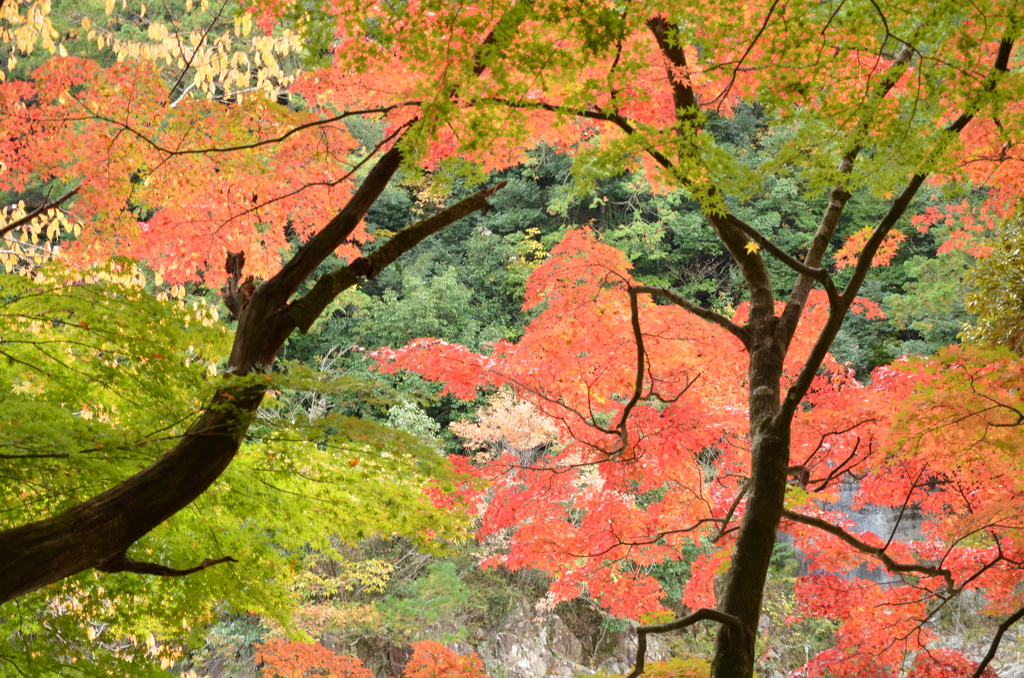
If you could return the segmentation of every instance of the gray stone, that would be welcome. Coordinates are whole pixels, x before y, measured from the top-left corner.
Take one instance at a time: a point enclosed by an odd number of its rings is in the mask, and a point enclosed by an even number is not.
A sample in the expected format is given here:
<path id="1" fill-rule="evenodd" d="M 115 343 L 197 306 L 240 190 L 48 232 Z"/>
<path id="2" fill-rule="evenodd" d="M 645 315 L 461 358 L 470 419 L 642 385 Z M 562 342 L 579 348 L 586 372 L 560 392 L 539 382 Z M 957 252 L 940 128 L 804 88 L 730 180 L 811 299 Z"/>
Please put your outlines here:
<path id="1" fill-rule="evenodd" d="M 574 664 L 578 664 L 583 661 L 583 645 L 559 616 L 551 615 L 549 623 L 549 650 L 555 657 L 566 660 Z"/>
<path id="2" fill-rule="evenodd" d="M 594 675 L 594 671 L 585 665 L 584 645 L 559 615 L 551 613 L 539 615 L 529 602 L 521 601 L 508 614 L 502 631 L 479 643 L 476 648 L 488 673 L 495 678 L 577 678 L 583 676 Z"/>
<path id="3" fill-rule="evenodd" d="M 632 670 L 636 658 L 637 644 L 637 636 L 635 627 L 615 634 L 613 648 L 609 657 L 599 664 L 599 668 L 610 673 L 627 673 Z M 671 658 L 671 654 L 668 643 L 659 636 L 651 634 L 647 636 L 647 648 L 645 658 L 646 662 L 666 661 Z"/>

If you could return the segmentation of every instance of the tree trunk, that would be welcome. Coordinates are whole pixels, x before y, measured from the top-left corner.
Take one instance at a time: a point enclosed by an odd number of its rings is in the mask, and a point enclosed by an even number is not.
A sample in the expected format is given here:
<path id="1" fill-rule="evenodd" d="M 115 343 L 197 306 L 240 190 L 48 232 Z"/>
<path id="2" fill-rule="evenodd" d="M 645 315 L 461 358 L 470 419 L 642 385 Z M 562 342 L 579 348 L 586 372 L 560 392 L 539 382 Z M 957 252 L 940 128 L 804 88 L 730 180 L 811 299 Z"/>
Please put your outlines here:
<path id="1" fill-rule="evenodd" d="M 107 491 L 54 516 L 0 533 L 0 603 L 90 568 L 99 568 L 125 554 L 133 543 L 192 502 L 214 482 L 233 459 L 265 392 L 264 386 L 233 386 L 230 378 L 269 369 L 285 340 L 297 326 L 290 313 L 289 298 L 316 267 L 349 235 L 393 177 L 400 164 L 400 151 L 395 147 L 382 156 L 344 208 L 288 261 L 277 275 L 258 287 L 239 318 L 224 385 L 179 443 L 151 465 Z"/>
<path id="2" fill-rule="evenodd" d="M 90 568 L 130 571 L 133 561 L 126 554 L 132 544 L 204 493 L 234 458 L 264 395 L 265 387 L 231 379 L 270 369 L 281 347 L 295 328 L 306 331 L 332 299 L 363 276 L 372 277 L 425 238 L 473 212 L 490 209 L 487 198 L 505 185 L 503 181 L 398 232 L 374 252 L 319 278 L 312 291 L 292 302 L 291 296 L 325 258 L 349 235 L 398 170 L 401 152 L 395 147 L 381 158 L 342 211 L 287 262 L 278 274 L 258 287 L 239 318 L 224 386 L 178 444 L 153 464 L 107 491 L 55 516 L 0 533 L 0 603 Z M 153 573 L 156 568 L 143 566 L 135 571 Z"/>
<path id="3" fill-rule="evenodd" d="M 788 423 L 778 423 L 775 417 L 780 408 L 780 384 L 785 351 L 775 337 L 776 317 L 752 319 L 750 357 L 748 375 L 750 387 L 749 410 L 750 414 L 751 472 L 744 511 L 718 610 L 737 617 L 745 627 L 746 633 L 728 625 L 722 625 L 717 635 L 712 663 L 711 678 L 749 678 L 753 675 L 756 639 L 764 588 L 784 505 L 789 461 L 790 433 Z"/>
<path id="4" fill-rule="evenodd" d="M 0 533 L 0 603 L 92 567 L 98 567 L 124 553 L 130 545 L 190 503 L 213 483 L 235 456 L 252 416 L 263 396 L 263 389 L 226 389 L 218 394 L 211 406 L 191 427 L 178 444 L 153 464 L 110 490 L 51 518 Z"/>

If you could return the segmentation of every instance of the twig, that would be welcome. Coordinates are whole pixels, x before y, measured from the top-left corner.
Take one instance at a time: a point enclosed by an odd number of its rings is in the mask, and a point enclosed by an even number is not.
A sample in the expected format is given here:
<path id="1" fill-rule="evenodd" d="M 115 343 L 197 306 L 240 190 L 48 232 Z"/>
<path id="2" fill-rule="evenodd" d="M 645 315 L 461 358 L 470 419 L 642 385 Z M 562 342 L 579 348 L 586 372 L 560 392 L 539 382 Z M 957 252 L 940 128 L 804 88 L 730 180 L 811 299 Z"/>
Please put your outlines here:
<path id="1" fill-rule="evenodd" d="M 13 230 L 30 222 L 40 215 L 51 209 L 57 208 L 69 199 L 77 194 L 81 188 L 81 183 L 64 195 L 52 201 L 48 201 L 28 214 L 8 224 L 0 229 L 0 238 Z"/>
<path id="2" fill-rule="evenodd" d="M 648 294 L 661 297 L 679 306 L 704 320 L 718 325 L 735 336 L 747 347 L 749 341 L 749 333 L 747 329 L 736 324 L 727 318 L 713 311 L 701 307 L 669 289 L 660 287 L 644 285 L 639 285 L 631 288 L 631 292 Z"/>

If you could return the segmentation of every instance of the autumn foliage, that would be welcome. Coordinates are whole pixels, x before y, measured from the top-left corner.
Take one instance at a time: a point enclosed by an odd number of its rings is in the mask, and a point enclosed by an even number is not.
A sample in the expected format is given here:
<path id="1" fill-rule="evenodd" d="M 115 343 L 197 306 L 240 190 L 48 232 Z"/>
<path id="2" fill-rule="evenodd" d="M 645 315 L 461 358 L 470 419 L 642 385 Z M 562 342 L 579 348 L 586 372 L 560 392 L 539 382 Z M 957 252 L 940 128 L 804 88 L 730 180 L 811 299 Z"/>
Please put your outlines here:
<path id="1" fill-rule="evenodd" d="M 279 639 L 273 639 L 258 647 L 253 661 L 263 666 L 264 678 L 310 678 L 318 675 L 327 678 L 373 678 L 374 674 L 358 659 L 337 654 L 320 645 Z M 463 656 L 432 640 L 412 643 L 413 653 L 402 675 L 406 678 L 490 678 L 484 673 L 481 660 L 477 655 Z"/>
<path id="2" fill-rule="evenodd" d="M 414 651 L 403 675 L 407 678 L 444 678 L 448 677 L 459 678 L 489 678 L 484 672 L 481 660 L 477 655 L 464 656 L 460 655 L 440 644 L 432 641 L 423 641 L 413 644 Z"/>
<path id="3" fill-rule="evenodd" d="M 373 674 L 356 658 L 338 655 L 318 644 L 273 639 L 258 647 L 253 660 L 264 667 L 264 678 L 309 678 L 313 676 L 325 676 L 329 678 L 373 678 Z"/>
<path id="4" fill-rule="evenodd" d="M 647 371 L 635 403 L 637 338 L 632 334 L 628 290 L 635 283 L 623 256 L 582 230 L 570 233 L 531 278 L 527 302 L 542 309 L 518 343 L 499 343 L 485 356 L 443 342 L 423 340 L 396 351 L 379 351 L 382 370 L 408 369 L 445 383 L 449 392 L 472 399 L 480 389 L 503 388 L 559 432 L 550 450 L 524 426 L 519 448 L 508 445 L 513 438 L 494 425 L 494 405 L 482 413 L 481 424 L 456 427 L 478 447 L 483 436 L 502 445 L 461 468 L 490 481 L 492 494 L 482 504 L 479 536 L 505 545 L 483 565 L 542 569 L 554 578 L 550 593 L 557 602 L 588 594 L 614 615 L 636 619 L 665 611 L 665 593 L 650 567 L 698 552 L 681 602 L 691 608 L 716 606 L 715 580 L 730 562 L 732 534 L 744 511 L 749 462 L 741 349 L 730 335 L 669 305 L 637 304 Z M 798 583 L 799 615 L 841 620 L 835 647 L 813 658 L 805 667 L 806 675 L 885 675 L 937 640 L 930 625 L 951 596 L 969 589 L 983 594 L 988 615 L 1006 615 L 1024 603 L 1017 586 L 1024 569 L 1024 480 L 1016 442 L 1024 404 L 1017 387 L 1024 375 L 1020 362 L 1012 357 L 959 350 L 930 360 L 916 359 L 879 369 L 867 384 L 857 381 L 848 369 L 832 360 L 818 376 L 793 429 L 791 481 L 783 527 L 803 555 L 809 571 Z M 813 297 L 790 354 L 796 370 L 824 318 L 825 298 Z M 858 527 L 850 510 L 885 509 L 895 516 L 891 534 L 880 536 Z M 915 676 L 945 675 L 937 667 L 970 664 L 953 649 L 919 656 Z M 887 570 L 887 587 L 849 575 L 857 567 Z M 853 504 L 841 507 L 841 490 L 855 489 Z M 920 528 L 896 532 L 901 520 Z M 880 312 L 865 300 L 862 312 Z"/>
<path id="5" fill-rule="evenodd" d="M 861 380 L 827 353 L 849 313 L 880 314 L 878 304 L 859 296 L 872 266 L 889 263 L 912 234 L 941 223 L 953 232 L 942 249 L 988 253 L 980 238 L 1013 214 L 1023 188 L 1024 77 L 1017 45 L 1024 27 L 1019 4 L 1010 0 L 971 3 L 665 2 L 371 3 L 343 0 L 322 5 L 261 0 L 189 32 L 134 12 L 139 34 L 130 40 L 77 15 L 75 31 L 91 50 L 113 50 L 110 62 L 68 52 L 43 0 L 3 3 L 1 40 L 11 49 L 0 73 L 0 192 L 36 197 L 0 211 L 4 268 L 40 280 L 38 266 L 57 255 L 81 270 L 120 256 L 144 262 L 146 284 L 181 297 L 186 283 L 214 290 L 225 280 L 224 256 L 243 252 L 253 282 L 249 307 L 236 300 L 237 330 L 221 389 L 155 461 L 94 483 L 97 492 L 57 514 L 44 510 L 0 531 L 0 571 L 7 600 L 92 569 L 139 574 L 166 566 L 128 561 L 128 550 L 215 484 L 233 461 L 266 394 L 277 354 L 296 328 L 305 333 L 341 293 L 373 277 L 429 235 L 490 205 L 498 183 L 370 245 L 363 217 L 398 176 L 441 195 L 523 161 L 536 144 L 575 156 L 565 191 L 575 199 L 609 176 L 635 172 L 656 192 L 679 192 L 721 244 L 746 300 L 735 308 L 705 308 L 667 288 L 635 278 L 626 256 L 582 229 L 570 230 L 527 285 L 526 308 L 537 315 L 518 342 L 497 342 L 484 354 L 428 338 L 376 354 L 383 370 L 414 370 L 463 400 L 502 390 L 512 401 L 460 430 L 488 454 L 457 459 L 464 471 L 490 481 L 489 496 L 467 488 L 467 500 L 481 508 L 479 536 L 500 543 L 484 564 L 544 570 L 556 601 L 586 594 L 614 615 L 638 620 L 667 610 L 655 567 L 694 554 L 682 604 L 716 609 L 722 622 L 711 669 L 716 678 L 746 678 L 752 674 L 763 591 L 778 531 L 790 534 L 811 567 L 798 586 L 802 615 L 838 619 L 837 646 L 807 661 L 805 674 L 891 675 L 911 659 L 919 677 L 970 670 L 971 659 L 936 646 L 930 624 L 960 593 L 976 591 L 993 615 L 1024 615 L 1021 568 L 1020 368 L 1018 356 L 962 351 L 890 365 Z M 791 179 L 809 194 L 827 196 L 788 251 L 742 217 L 744 204 L 773 176 Z M 766 133 L 786 138 L 757 161 L 715 134 L 711 120 L 754 106 Z M 268 643 L 262 654 L 285 675 L 364 670 L 311 647 Z M 880 535 L 860 528 L 841 504 L 845 491 L 854 503 L 894 511 L 897 527 L 915 517 L 917 528 Z M 912 211 L 922 185 L 974 181 L 984 198 Z M 842 243 L 839 226 L 853 195 L 879 201 L 881 214 Z M 420 655 L 422 671 L 477 671 L 430 645 Z M 869 587 L 847 573 L 860 566 L 882 568 L 894 581 Z M 348 473 L 368 473 L 363 456 L 347 455 Z M 538 418 L 525 433 L 508 425 L 526 415 Z M 52 55 L 19 72 L 36 48 Z"/>

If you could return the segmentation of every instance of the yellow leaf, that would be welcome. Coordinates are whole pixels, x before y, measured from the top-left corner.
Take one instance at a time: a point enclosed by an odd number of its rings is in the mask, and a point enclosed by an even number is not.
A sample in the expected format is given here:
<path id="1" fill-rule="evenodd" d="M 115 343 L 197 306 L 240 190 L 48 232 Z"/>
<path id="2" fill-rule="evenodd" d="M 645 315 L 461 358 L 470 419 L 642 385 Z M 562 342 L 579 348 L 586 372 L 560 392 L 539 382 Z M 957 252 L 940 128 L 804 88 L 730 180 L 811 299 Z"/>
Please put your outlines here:
<path id="1" fill-rule="evenodd" d="M 144 18 L 146 13 L 146 8 L 145 4 L 140 3 L 140 18 Z"/>
<path id="2" fill-rule="evenodd" d="M 82 29 L 88 31 L 91 26 L 91 22 L 90 17 L 84 16 L 81 23 Z"/>
<path id="3" fill-rule="evenodd" d="M 68 53 L 66 49 L 63 44 L 60 44 L 58 49 L 60 57 L 67 57 Z"/>
<path id="4" fill-rule="evenodd" d="M 106 0 L 106 13 L 108 16 L 112 14 L 114 10 L 115 6 L 115 0 Z"/>
<path id="5" fill-rule="evenodd" d="M 757 254 L 760 249 L 760 245 L 753 241 L 749 241 L 744 248 L 748 254 Z"/>

